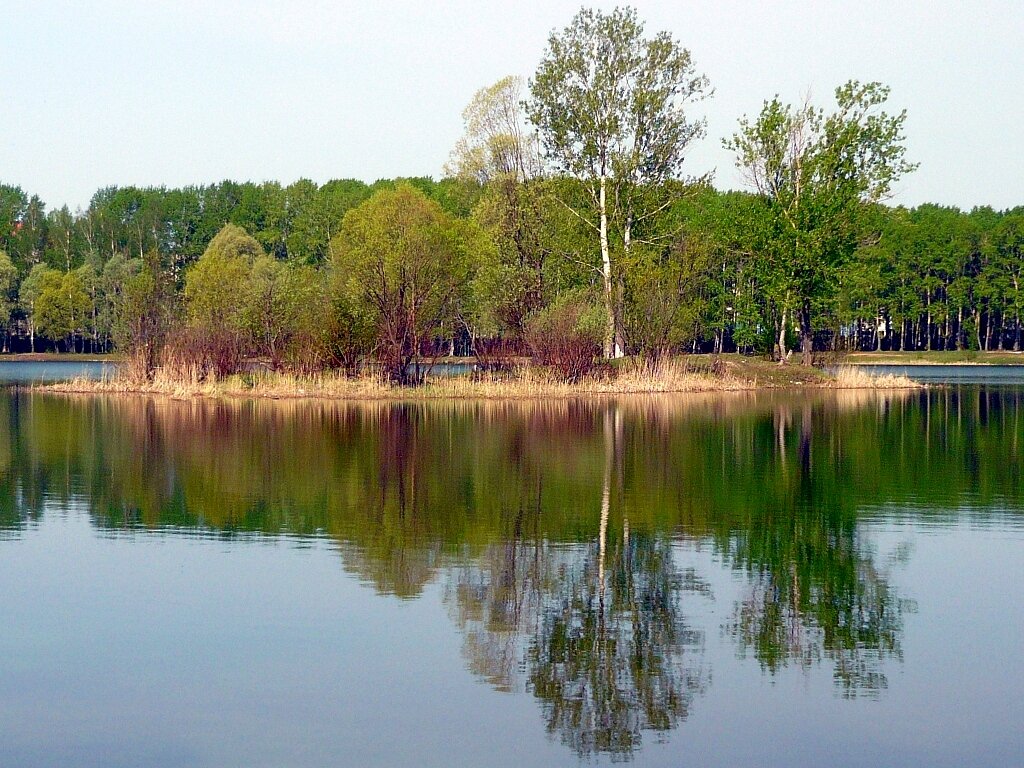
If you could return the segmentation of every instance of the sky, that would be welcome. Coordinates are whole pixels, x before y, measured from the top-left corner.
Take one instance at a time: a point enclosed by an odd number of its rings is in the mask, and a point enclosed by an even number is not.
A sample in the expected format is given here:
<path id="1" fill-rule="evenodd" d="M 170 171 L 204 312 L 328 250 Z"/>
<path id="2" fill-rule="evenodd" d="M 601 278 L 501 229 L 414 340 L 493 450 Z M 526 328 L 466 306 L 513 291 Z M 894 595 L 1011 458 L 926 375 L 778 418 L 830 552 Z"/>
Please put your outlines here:
<path id="1" fill-rule="evenodd" d="M 550 0 L 429 2 L 293 0 L 101 0 L 4 2 L 0 34 L 0 180 L 39 195 L 50 206 L 84 207 L 95 190 L 108 185 L 183 185 L 232 180 L 361 179 L 424 175 L 438 177 L 462 129 L 461 112 L 476 90 L 507 75 L 531 76 L 553 29 L 564 29 L 580 6 L 576 1 Z M 763 101 L 777 94 L 786 101 L 830 104 L 835 87 L 851 78 L 891 85 L 891 111 L 906 109 L 908 158 L 921 166 L 897 184 L 891 203 L 913 205 L 924 202 L 1003 208 L 1024 204 L 1024 3 L 1019 0 L 842 2 L 762 2 L 675 0 L 634 3 L 649 32 L 668 30 L 691 52 L 697 68 L 709 77 L 715 94 L 692 109 L 708 121 L 707 137 L 690 148 L 686 163 L 692 175 L 712 172 L 719 188 L 741 188 L 742 181 L 721 141 L 735 130 L 740 115 L 757 113 Z"/>

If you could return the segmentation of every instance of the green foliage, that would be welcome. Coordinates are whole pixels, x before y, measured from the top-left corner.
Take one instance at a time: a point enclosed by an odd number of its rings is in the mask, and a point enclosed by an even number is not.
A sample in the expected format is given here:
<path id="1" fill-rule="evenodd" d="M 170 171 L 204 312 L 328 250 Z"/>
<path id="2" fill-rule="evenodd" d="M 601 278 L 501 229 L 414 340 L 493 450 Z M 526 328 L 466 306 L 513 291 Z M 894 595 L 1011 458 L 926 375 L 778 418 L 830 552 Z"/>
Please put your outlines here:
<path id="1" fill-rule="evenodd" d="M 33 304 L 33 321 L 37 332 L 43 337 L 56 342 L 62 342 L 85 329 L 91 305 L 88 293 L 79 273 L 75 271 L 64 273 L 54 270 L 48 270 L 40 274 L 39 293 Z"/>
<path id="2" fill-rule="evenodd" d="M 884 199 L 895 180 L 916 167 L 906 161 L 903 131 L 906 112 L 893 116 L 878 110 L 888 99 L 890 89 L 880 84 L 851 81 L 835 91 L 837 110 L 829 115 L 808 103 L 795 109 L 776 98 L 765 103 L 756 120 L 741 118 L 739 131 L 723 143 L 736 154 L 736 163 L 766 206 L 764 240 L 774 278 L 772 296 L 780 311 L 780 331 L 784 332 L 788 313 L 798 313 L 805 364 L 809 363 L 816 318 L 832 309 L 840 272 L 855 250 L 859 221 L 865 205 Z"/>
<path id="3" fill-rule="evenodd" d="M 171 329 L 173 318 L 172 298 L 161 275 L 155 254 L 151 253 L 144 261 L 136 265 L 123 265 L 116 275 L 104 273 L 105 280 L 116 281 L 117 289 L 116 299 L 112 307 L 112 334 L 118 348 L 128 353 L 134 374 L 148 380 L 152 376 Z"/>
<path id="4" fill-rule="evenodd" d="M 209 329 L 224 329 L 234 332 L 241 332 L 245 326 L 246 288 L 254 262 L 265 256 L 259 243 L 238 226 L 228 223 L 210 243 L 203 255 L 187 272 L 184 294 L 189 321 L 199 327 Z"/>
<path id="5" fill-rule="evenodd" d="M 6 252 L 0 249 L 0 327 L 6 329 L 11 321 L 12 314 L 17 306 L 17 270 Z"/>
<path id="6" fill-rule="evenodd" d="M 643 25 L 632 8 L 616 8 L 609 14 L 582 8 L 566 29 L 549 37 L 548 47 L 530 85 L 529 117 L 539 129 L 546 154 L 564 174 L 587 179 L 609 177 L 624 185 L 655 183 L 674 177 L 679 171 L 686 145 L 703 131 L 703 121 L 690 119 L 682 109 L 685 102 L 701 97 L 709 87 L 706 78 L 695 73 L 689 52 L 665 31 L 645 38 Z"/>
<path id="7" fill-rule="evenodd" d="M 479 233 L 475 228 L 448 215 L 439 206 L 409 184 L 400 184 L 391 189 L 381 189 L 366 202 L 347 213 L 333 245 L 333 267 L 339 278 L 338 285 L 355 312 L 365 318 L 377 329 L 376 340 L 379 357 L 388 375 L 398 381 L 420 380 L 422 372 L 414 360 L 431 338 L 454 326 L 472 274 L 471 254 Z"/>

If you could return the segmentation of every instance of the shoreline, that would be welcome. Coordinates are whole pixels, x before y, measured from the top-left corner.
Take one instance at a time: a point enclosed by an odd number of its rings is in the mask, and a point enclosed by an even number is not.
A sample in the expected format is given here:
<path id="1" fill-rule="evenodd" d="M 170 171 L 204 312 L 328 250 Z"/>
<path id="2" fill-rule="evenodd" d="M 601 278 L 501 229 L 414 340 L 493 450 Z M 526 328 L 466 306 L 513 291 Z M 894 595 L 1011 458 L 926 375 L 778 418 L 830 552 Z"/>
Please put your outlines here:
<path id="1" fill-rule="evenodd" d="M 838 365 L 853 366 L 889 366 L 893 367 L 922 366 L 968 366 L 983 367 L 1024 366 L 1024 352 L 1004 351 L 983 352 L 973 351 L 894 352 L 859 352 L 849 353 L 838 360 Z"/>
<path id="2" fill-rule="evenodd" d="M 756 360 L 728 361 L 716 372 L 689 370 L 677 361 L 657 364 L 651 368 L 635 365 L 627 366 L 612 376 L 592 376 L 577 382 L 563 382 L 539 369 L 525 367 L 510 375 L 458 376 L 436 376 L 419 386 L 400 386 L 370 375 L 352 377 L 336 374 L 301 376 L 270 372 L 239 374 L 216 380 L 165 377 L 159 371 L 152 381 L 137 381 L 119 378 L 103 380 L 79 379 L 31 386 L 34 391 L 69 394 L 166 396 L 176 398 L 306 399 L 364 401 L 515 400 L 597 398 L 637 395 L 668 395 L 791 390 L 913 390 L 927 387 L 904 376 L 872 375 L 852 367 L 841 367 L 834 376 L 818 369 Z"/>

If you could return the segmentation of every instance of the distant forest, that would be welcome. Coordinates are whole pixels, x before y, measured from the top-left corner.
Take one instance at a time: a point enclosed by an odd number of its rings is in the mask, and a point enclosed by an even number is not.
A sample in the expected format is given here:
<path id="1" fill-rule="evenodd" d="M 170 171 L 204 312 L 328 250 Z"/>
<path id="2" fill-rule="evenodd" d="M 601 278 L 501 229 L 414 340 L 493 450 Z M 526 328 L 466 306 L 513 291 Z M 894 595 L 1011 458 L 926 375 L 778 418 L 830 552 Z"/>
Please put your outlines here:
<path id="1" fill-rule="evenodd" d="M 649 37 L 633 9 L 604 13 L 584 9 L 550 40 L 538 69 L 528 81 L 510 77 L 480 91 L 465 110 L 465 135 L 454 149 L 443 179 L 350 180 L 212 184 L 180 188 L 108 187 L 95 193 L 85 210 L 53 209 L 16 185 L 0 184 L 0 322 L 4 350 L 125 351 L 139 358 L 145 371 L 160 365 L 168 351 L 194 359 L 212 374 L 228 373 L 253 356 L 296 370 L 355 369 L 369 361 L 404 381 L 419 375 L 414 360 L 440 354 L 476 355 L 490 365 L 517 354 L 570 369 L 565 360 L 688 352 L 738 352 L 810 359 L 821 350 L 1021 349 L 1024 266 L 1024 209 L 887 206 L 892 184 L 916 167 L 905 159 L 904 115 L 884 112 L 889 92 L 883 84 L 852 81 L 836 89 L 834 109 L 768 99 L 757 116 L 741 118 L 726 144 L 748 185 L 744 191 L 717 191 L 710 180 L 683 172 L 684 149 L 706 131 L 698 107 L 711 90 L 683 47 L 665 31 Z"/>

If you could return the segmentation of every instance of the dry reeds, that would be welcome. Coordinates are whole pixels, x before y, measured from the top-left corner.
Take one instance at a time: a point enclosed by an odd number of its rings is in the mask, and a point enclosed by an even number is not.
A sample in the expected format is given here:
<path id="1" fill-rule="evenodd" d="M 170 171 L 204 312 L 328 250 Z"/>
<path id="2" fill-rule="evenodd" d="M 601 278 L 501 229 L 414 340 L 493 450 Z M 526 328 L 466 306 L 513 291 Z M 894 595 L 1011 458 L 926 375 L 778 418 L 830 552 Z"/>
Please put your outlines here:
<path id="1" fill-rule="evenodd" d="M 914 381 L 903 375 L 887 374 L 872 374 L 857 366 L 841 366 L 837 368 L 831 383 L 831 387 L 839 389 L 914 389 L 923 388 L 922 384 Z"/>

